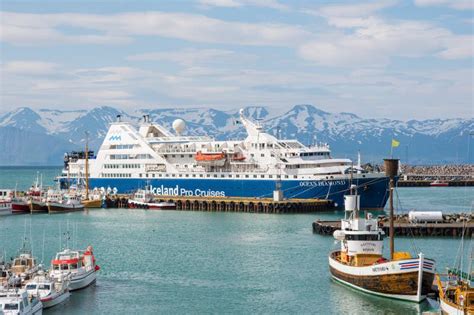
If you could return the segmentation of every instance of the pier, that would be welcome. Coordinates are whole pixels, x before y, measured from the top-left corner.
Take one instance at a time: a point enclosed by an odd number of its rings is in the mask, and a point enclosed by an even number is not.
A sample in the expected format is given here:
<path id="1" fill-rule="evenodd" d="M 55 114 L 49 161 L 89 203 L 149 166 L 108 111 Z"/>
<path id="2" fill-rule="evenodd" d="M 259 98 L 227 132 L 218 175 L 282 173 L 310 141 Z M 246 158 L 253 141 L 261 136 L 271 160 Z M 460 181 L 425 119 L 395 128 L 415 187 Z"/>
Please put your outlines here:
<path id="1" fill-rule="evenodd" d="M 434 237 L 461 237 L 462 235 L 463 228 L 466 228 L 465 235 L 471 235 L 474 231 L 474 222 L 471 221 L 466 223 L 460 222 L 427 223 L 395 222 L 394 226 L 395 236 L 416 236 L 421 237 L 425 236 Z M 334 231 L 340 229 L 340 221 L 322 221 L 318 220 L 313 222 L 312 226 L 313 228 L 313 233 L 323 235 L 331 235 L 332 237 Z M 389 232 L 389 226 L 388 222 L 381 222 L 379 223 L 387 236 Z"/>
<path id="2" fill-rule="evenodd" d="M 430 185 L 433 181 L 432 180 L 410 179 L 406 180 L 401 178 L 397 183 L 398 188 L 399 187 L 430 187 Z M 447 182 L 450 187 L 470 186 L 474 186 L 474 179 L 464 180 L 452 180 Z"/>
<path id="3" fill-rule="evenodd" d="M 229 197 L 207 197 L 185 196 L 160 196 L 156 198 L 161 202 L 173 202 L 176 206 L 176 210 L 189 211 L 229 212 L 267 213 L 278 213 L 282 214 L 289 213 L 311 213 L 331 210 L 335 207 L 332 201 L 323 199 L 291 199 L 279 201 L 275 201 L 270 198 L 251 198 Z M 106 201 L 108 208 L 124 208 L 128 207 L 127 202 L 129 196 L 123 195 L 107 200 Z"/>

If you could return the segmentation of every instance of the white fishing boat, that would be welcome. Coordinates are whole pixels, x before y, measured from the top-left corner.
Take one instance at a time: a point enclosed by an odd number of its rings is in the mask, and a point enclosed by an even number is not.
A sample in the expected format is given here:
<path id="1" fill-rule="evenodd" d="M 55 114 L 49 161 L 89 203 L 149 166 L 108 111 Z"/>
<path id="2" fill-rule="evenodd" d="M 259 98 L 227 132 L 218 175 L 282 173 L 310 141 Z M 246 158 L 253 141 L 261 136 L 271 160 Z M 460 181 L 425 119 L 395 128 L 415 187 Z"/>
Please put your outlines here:
<path id="1" fill-rule="evenodd" d="M 139 189 L 134 193 L 133 198 L 129 199 L 128 202 L 129 208 L 155 209 L 160 210 L 167 210 L 176 209 L 176 204 L 173 202 L 171 202 L 156 200 L 155 197 L 151 191 L 147 189 Z"/>
<path id="2" fill-rule="evenodd" d="M 69 286 L 69 281 L 65 275 L 55 278 L 51 277 L 43 272 L 36 276 L 31 280 L 27 283 L 25 288 L 27 292 L 30 297 L 34 297 L 38 299 L 42 302 L 44 308 L 49 308 L 59 304 L 65 301 L 70 297 Z"/>
<path id="3" fill-rule="evenodd" d="M 70 291 L 85 288 L 96 281 L 96 274 L 100 267 L 96 263 L 92 247 L 89 245 L 85 251 L 66 249 L 56 254 L 55 259 L 52 260 L 52 267 L 50 271 L 50 276 L 56 278 L 66 276 L 70 279 L 69 287 Z"/>
<path id="4" fill-rule="evenodd" d="M 0 216 L 3 215 L 7 215 L 12 214 L 12 207 L 13 191 L 9 189 L 0 189 Z"/>
<path id="5" fill-rule="evenodd" d="M 11 315 L 41 315 L 43 307 L 42 303 L 34 297 L 30 299 L 26 291 L 24 290 L 12 289 L 0 288 L 0 314 Z"/>

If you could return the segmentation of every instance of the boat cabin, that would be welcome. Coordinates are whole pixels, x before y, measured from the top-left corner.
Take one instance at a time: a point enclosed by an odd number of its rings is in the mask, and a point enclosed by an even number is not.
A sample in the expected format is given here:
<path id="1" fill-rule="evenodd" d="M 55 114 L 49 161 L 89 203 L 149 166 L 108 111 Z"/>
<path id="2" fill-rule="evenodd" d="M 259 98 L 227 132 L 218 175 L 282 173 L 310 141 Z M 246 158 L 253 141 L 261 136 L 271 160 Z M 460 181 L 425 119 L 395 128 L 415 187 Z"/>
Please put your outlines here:
<path id="1" fill-rule="evenodd" d="M 28 253 L 24 253 L 19 255 L 19 257 L 15 258 L 13 261 L 11 269 L 12 272 L 17 275 L 24 273 L 36 267 L 36 261 L 34 257 L 32 257 L 32 255 Z"/>
<path id="2" fill-rule="evenodd" d="M 77 271 L 77 269 L 82 267 L 82 262 L 80 258 L 80 255 L 78 251 L 74 251 L 66 250 L 62 252 L 61 252 L 56 255 L 55 259 L 52 260 L 52 267 L 53 271 L 68 271 L 72 272 Z"/>

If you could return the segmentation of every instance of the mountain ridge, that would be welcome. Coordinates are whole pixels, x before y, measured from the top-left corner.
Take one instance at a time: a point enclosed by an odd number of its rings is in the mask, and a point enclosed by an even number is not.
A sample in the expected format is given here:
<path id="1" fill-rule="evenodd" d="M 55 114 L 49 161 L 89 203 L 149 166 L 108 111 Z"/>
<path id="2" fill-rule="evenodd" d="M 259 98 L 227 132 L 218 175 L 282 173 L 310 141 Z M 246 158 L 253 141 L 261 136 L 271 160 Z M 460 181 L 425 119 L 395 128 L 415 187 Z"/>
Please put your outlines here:
<path id="1" fill-rule="evenodd" d="M 264 106 L 247 106 L 244 110 L 245 115 L 254 119 L 259 119 L 268 133 L 284 138 L 295 138 L 305 144 L 324 142 L 330 144 L 334 157 L 345 157 L 354 158 L 360 150 L 365 161 L 378 162 L 389 154 L 391 138 L 396 138 L 402 144 L 394 151 L 396 156 L 407 162 L 422 164 L 467 162 L 467 149 L 469 145 L 469 132 L 474 130 L 474 118 L 464 118 L 413 120 L 403 121 L 399 120 L 366 118 L 348 112 L 334 113 L 324 111 L 311 104 L 297 104 L 282 114 L 274 115 L 270 109 Z M 61 164 L 62 156 L 57 152 L 83 148 L 85 138 L 85 131 L 89 131 L 91 147 L 97 151 L 107 131 L 109 123 L 115 121 L 117 115 L 121 115 L 123 120 L 137 123 L 143 115 L 150 115 L 151 120 L 161 124 L 170 129 L 173 121 L 179 117 L 187 122 L 186 134 L 191 135 L 207 134 L 219 140 L 232 139 L 243 139 L 246 135 L 244 128 L 236 123 L 239 118 L 239 110 L 225 111 L 207 107 L 181 108 L 150 108 L 125 111 L 111 106 L 102 106 L 87 110 L 62 110 L 45 108 L 34 110 L 28 107 L 21 107 L 0 116 L 0 146 L 13 148 L 9 154 L 0 155 L 0 165 L 49 165 L 57 160 L 57 165 Z M 37 153 L 46 145 L 56 148 L 47 154 L 37 154 L 38 161 L 22 157 L 24 146 L 29 147 Z M 35 143 L 28 142 L 28 137 L 34 137 Z M 6 138 L 17 138 L 14 144 Z"/>

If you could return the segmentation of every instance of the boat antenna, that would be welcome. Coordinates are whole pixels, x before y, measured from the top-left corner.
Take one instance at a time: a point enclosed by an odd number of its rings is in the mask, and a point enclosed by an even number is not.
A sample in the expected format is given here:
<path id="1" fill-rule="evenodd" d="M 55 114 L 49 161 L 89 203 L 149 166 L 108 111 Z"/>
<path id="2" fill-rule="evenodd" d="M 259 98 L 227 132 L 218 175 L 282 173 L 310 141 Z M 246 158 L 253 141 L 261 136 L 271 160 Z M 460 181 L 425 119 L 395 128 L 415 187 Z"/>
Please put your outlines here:
<path id="1" fill-rule="evenodd" d="M 88 163 L 89 155 L 88 157 L 89 150 L 88 143 L 89 133 L 87 130 L 85 133 L 86 137 L 85 154 L 85 178 L 86 184 L 85 182 L 86 188 L 86 200 L 89 200 L 89 167 Z"/>

